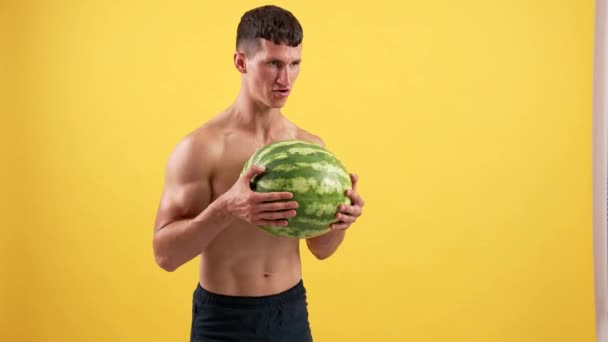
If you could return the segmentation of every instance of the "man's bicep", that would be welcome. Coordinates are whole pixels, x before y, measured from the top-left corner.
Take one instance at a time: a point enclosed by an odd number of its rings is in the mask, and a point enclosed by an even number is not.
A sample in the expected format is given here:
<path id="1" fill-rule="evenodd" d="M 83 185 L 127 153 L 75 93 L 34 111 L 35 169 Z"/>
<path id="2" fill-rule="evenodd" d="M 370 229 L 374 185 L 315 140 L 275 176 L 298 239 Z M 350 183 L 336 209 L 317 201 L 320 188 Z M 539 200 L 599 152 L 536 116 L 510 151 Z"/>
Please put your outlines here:
<path id="1" fill-rule="evenodd" d="M 189 144 L 180 143 L 170 157 L 167 163 L 165 179 L 165 187 L 160 202 L 154 227 L 155 232 L 170 223 L 177 220 L 195 217 L 207 207 L 210 202 L 212 196 L 209 176 L 209 173 L 205 164 L 204 156 L 198 153 L 199 151 Z"/>
<path id="2" fill-rule="evenodd" d="M 210 202 L 211 194 L 210 187 L 201 182 L 184 185 L 178 188 L 168 189 L 164 192 L 159 205 L 155 226 L 155 231 L 159 230 L 170 223 L 178 220 L 196 217 L 199 214 L 207 207 Z"/>

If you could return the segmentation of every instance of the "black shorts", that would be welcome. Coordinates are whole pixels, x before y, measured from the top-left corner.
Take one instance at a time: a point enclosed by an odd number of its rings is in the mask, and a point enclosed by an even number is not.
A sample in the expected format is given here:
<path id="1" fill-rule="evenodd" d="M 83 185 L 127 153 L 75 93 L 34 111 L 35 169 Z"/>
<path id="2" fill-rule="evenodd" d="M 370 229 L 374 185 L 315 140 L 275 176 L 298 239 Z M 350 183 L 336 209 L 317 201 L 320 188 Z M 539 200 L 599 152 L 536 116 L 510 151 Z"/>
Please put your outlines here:
<path id="1" fill-rule="evenodd" d="M 218 342 L 240 341 L 249 342 L 265 341 L 274 342 L 286 341 L 293 342 L 311 342 L 312 338 L 308 318 L 306 292 L 302 279 L 297 285 L 279 294 L 257 297 L 247 297 L 229 296 L 212 293 L 204 289 L 198 284 L 193 296 L 192 322 L 191 329 L 191 341 Z"/>

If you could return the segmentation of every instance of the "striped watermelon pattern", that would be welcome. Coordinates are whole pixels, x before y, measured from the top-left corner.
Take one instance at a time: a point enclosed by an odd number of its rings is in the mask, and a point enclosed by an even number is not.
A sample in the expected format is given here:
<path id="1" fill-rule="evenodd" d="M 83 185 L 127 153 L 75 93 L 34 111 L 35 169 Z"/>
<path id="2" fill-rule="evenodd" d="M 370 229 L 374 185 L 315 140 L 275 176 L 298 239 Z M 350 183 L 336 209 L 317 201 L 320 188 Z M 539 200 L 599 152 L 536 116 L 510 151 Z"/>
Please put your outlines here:
<path id="1" fill-rule="evenodd" d="M 280 227 L 266 226 L 259 227 L 272 234 L 295 238 L 307 238 L 324 234 L 330 231 L 329 226 L 337 220 L 335 216 L 339 204 L 351 204 L 350 199 L 344 194 L 346 189 L 350 189 L 352 185 L 349 174 L 341 162 L 330 152 L 319 145 L 299 140 L 286 140 L 269 144 L 257 150 L 245 164 L 241 174 L 245 173 L 251 164 L 266 167 L 266 172 L 253 178 L 251 182 L 252 190 L 260 192 L 292 192 L 294 196 L 292 200 L 298 202 L 299 206 L 296 210 L 296 216 L 287 219 L 289 225 Z"/>

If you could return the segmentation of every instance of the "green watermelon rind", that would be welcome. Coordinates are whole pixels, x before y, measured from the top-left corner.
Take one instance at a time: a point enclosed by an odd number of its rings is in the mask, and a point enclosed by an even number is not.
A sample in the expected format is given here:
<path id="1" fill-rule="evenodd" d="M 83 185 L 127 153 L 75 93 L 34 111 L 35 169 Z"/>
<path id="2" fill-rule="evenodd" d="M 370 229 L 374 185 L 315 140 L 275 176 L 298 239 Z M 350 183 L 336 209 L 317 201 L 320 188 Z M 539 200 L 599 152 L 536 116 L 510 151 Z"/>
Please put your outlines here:
<path id="1" fill-rule="evenodd" d="M 339 221 L 335 216 L 339 204 L 351 205 L 351 200 L 344 193 L 346 189 L 352 188 L 350 176 L 343 165 L 331 152 L 319 145 L 300 140 L 291 140 L 279 141 L 263 146 L 254 153 L 244 165 L 241 174 L 245 173 L 249 168 L 251 164 L 266 167 L 264 174 L 254 176 L 250 184 L 252 190 L 260 192 L 290 191 L 295 196 L 291 199 L 299 203 L 296 217 L 287 218 L 288 226 L 258 226 L 263 230 L 274 235 L 295 238 L 309 238 L 326 234 L 331 231 L 330 225 Z M 272 155 L 280 158 L 287 154 L 286 160 L 294 153 L 300 154 L 299 159 L 303 164 L 284 163 L 279 159 L 274 161 L 266 156 Z M 310 176 L 314 167 L 329 170 L 321 183 L 314 177 Z M 315 202 L 309 197 L 323 197 L 323 203 Z M 298 168 L 296 172 L 288 170 L 294 167 Z M 309 177 L 302 177 L 307 173 Z"/>

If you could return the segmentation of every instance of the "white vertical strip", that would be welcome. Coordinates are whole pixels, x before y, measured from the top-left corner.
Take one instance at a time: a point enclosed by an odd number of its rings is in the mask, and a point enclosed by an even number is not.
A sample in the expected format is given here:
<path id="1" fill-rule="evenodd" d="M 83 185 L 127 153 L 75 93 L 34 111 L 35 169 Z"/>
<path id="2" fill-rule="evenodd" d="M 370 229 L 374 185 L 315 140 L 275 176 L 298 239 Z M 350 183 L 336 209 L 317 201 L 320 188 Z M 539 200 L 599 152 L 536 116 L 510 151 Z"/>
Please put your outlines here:
<path id="1" fill-rule="evenodd" d="M 608 105 L 607 101 L 608 81 L 608 10 L 606 0 L 596 0 L 595 5 L 594 65 L 593 86 L 593 214 L 593 238 L 594 258 L 596 326 L 597 342 L 608 342 L 608 336 L 608 218 L 607 214 L 608 206 L 608 189 L 607 185 L 608 171 Z"/>

